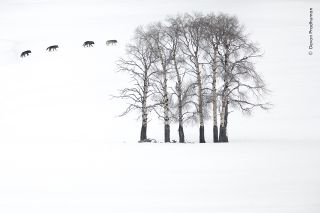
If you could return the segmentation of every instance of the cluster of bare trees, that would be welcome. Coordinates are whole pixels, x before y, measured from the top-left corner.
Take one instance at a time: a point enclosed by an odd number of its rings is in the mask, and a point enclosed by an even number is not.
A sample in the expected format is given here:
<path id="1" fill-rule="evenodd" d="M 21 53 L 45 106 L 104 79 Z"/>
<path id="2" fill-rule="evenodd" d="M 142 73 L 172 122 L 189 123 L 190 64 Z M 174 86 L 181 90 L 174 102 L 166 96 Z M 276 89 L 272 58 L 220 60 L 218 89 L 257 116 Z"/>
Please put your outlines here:
<path id="1" fill-rule="evenodd" d="M 131 85 L 121 90 L 117 97 L 127 100 L 128 105 L 122 116 L 134 110 L 138 110 L 141 115 L 142 123 L 140 141 L 147 141 L 147 126 L 150 112 L 155 112 L 164 123 L 164 142 L 170 142 L 170 125 L 173 121 L 178 123 L 179 142 L 185 142 L 184 125 L 189 119 L 193 119 L 199 123 L 199 143 L 205 143 L 205 120 L 211 118 L 213 122 L 213 142 L 228 142 L 227 130 L 229 110 L 236 107 L 245 113 L 251 113 L 254 108 L 258 107 L 264 109 L 268 109 L 268 104 L 262 102 L 263 95 L 267 92 L 266 85 L 256 70 L 254 64 L 254 59 L 262 56 L 256 44 L 250 41 L 236 17 L 223 14 L 216 15 L 212 14 L 205 15 L 201 14 L 184 14 L 169 18 L 162 22 L 155 23 L 144 27 L 137 27 L 132 42 L 127 45 L 127 56 L 119 60 L 118 66 L 119 70 L 127 73 L 132 80 Z"/>

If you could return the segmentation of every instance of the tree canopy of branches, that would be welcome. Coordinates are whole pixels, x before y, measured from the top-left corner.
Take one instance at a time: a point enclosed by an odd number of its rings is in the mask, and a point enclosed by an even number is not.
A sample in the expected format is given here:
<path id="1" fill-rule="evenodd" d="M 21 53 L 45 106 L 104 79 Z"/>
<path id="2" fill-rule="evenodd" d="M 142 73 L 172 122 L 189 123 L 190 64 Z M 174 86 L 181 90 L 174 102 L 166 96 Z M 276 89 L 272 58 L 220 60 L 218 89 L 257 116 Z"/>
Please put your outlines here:
<path id="1" fill-rule="evenodd" d="M 140 27 L 136 30 L 133 41 L 127 45 L 127 58 L 119 60 L 118 66 L 120 71 L 128 72 L 132 81 L 130 87 L 121 90 L 117 97 L 128 100 L 128 105 L 122 116 L 133 110 L 138 110 L 141 115 L 142 121 L 140 140 L 147 140 L 147 132 L 148 114 L 153 110 L 164 123 L 164 142 L 170 142 L 170 122 L 178 122 L 179 143 L 185 142 L 184 129 L 184 123 L 190 119 L 196 120 L 199 124 L 199 143 L 206 143 L 204 129 L 205 121 L 212 113 L 213 129 L 213 142 L 228 142 L 227 128 L 229 109 L 240 109 L 241 113 L 251 114 L 254 108 L 268 109 L 270 104 L 262 100 L 268 92 L 265 83 L 255 67 L 255 59 L 263 56 L 258 45 L 251 41 L 237 18 L 223 13 L 216 15 L 212 13 L 205 15 L 200 13 L 186 14 L 169 17 L 164 21 L 148 25 L 145 29 Z"/>
<path id="2" fill-rule="evenodd" d="M 128 105 L 125 111 L 120 115 L 123 116 L 130 112 L 137 109 L 141 116 L 142 120 L 141 130 L 140 135 L 140 141 L 143 141 L 147 139 L 147 135 L 148 113 L 153 110 L 154 105 L 149 104 L 149 100 L 155 93 L 150 89 L 151 79 L 155 72 L 150 68 L 157 60 L 155 55 L 151 47 L 150 42 L 150 37 L 146 31 L 142 28 L 138 28 L 135 32 L 135 36 L 131 44 L 127 45 L 127 50 L 126 48 L 127 55 L 127 59 L 120 58 L 118 64 L 119 71 L 128 73 L 130 75 L 131 83 L 131 87 L 121 89 L 117 97 L 128 101 Z"/>

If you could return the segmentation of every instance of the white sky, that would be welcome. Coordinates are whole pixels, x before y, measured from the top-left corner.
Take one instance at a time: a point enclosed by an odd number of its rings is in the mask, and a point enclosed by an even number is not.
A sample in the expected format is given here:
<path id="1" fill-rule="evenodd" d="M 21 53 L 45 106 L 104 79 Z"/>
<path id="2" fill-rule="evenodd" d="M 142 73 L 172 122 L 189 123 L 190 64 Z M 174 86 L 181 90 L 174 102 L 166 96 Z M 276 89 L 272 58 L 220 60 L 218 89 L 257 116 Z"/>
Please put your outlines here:
<path id="1" fill-rule="evenodd" d="M 135 120 L 136 114 L 122 119 L 114 117 L 125 107 L 122 103 L 108 99 L 110 95 L 126 84 L 122 75 L 115 72 L 115 61 L 124 54 L 124 46 L 131 38 L 134 28 L 141 24 L 162 20 L 168 15 L 173 15 L 177 13 L 197 11 L 204 12 L 223 12 L 238 16 L 240 21 L 244 24 L 252 39 L 258 42 L 265 53 L 264 57 L 257 65 L 257 69 L 264 77 L 273 93 L 268 99 L 275 105 L 270 112 L 256 112 L 252 118 L 244 117 L 239 113 L 232 113 L 230 117 L 229 136 L 231 140 L 280 139 L 296 140 L 297 139 L 320 140 L 320 133 L 316 130 L 320 119 L 319 100 L 320 79 L 319 66 L 319 15 L 320 1 L 233 1 L 229 0 L 221 1 L 208 0 L 186 1 L 158 1 L 46 0 L 0 0 L 0 142 L 38 142 L 67 143 L 87 141 L 102 143 L 107 142 L 138 141 L 140 123 Z M 308 37 L 309 7 L 314 8 L 314 55 L 308 56 Z M 148 137 L 162 139 L 162 124 L 154 118 L 149 125 Z M 187 140 L 198 140 L 198 124 L 194 128 L 188 127 Z M 95 40 L 95 48 L 87 49 L 80 47 L 85 40 Z M 47 53 L 44 48 L 53 44 L 57 44 L 61 47 L 57 52 Z M 117 39 L 120 43 L 114 47 L 105 47 L 105 41 L 109 39 Z M 20 52 L 27 49 L 33 50 L 31 56 L 23 59 L 19 58 Z M 210 122 L 206 126 L 206 137 L 209 142 L 212 137 Z M 178 139 L 177 128 L 174 124 L 171 131 L 173 139 Z M 122 131 L 121 135 L 116 133 Z"/>

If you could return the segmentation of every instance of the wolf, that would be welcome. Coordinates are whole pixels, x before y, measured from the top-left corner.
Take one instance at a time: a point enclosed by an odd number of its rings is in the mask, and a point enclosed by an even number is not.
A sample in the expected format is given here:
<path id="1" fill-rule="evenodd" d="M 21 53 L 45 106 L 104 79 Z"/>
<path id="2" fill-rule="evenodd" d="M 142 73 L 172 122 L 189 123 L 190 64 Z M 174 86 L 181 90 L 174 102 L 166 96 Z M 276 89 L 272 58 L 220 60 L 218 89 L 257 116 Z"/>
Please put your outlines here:
<path id="1" fill-rule="evenodd" d="M 92 41 L 86 41 L 83 43 L 83 47 L 91 47 L 94 45 L 92 44 L 96 44 Z"/>
<path id="2" fill-rule="evenodd" d="M 53 46 L 49 46 L 46 50 L 50 52 L 51 51 L 53 51 L 58 50 L 56 49 L 60 47 L 57 45 L 51 45 Z"/>
<path id="3" fill-rule="evenodd" d="M 23 51 L 20 56 L 21 57 L 29 56 L 28 55 L 32 52 L 29 50 L 25 50 L 27 51 Z"/>
<path id="4" fill-rule="evenodd" d="M 113 45 L 117 43 L 117 40 L 107 40 L 106 43 L 106 45 L 108 45 L 112 44 Z"/>

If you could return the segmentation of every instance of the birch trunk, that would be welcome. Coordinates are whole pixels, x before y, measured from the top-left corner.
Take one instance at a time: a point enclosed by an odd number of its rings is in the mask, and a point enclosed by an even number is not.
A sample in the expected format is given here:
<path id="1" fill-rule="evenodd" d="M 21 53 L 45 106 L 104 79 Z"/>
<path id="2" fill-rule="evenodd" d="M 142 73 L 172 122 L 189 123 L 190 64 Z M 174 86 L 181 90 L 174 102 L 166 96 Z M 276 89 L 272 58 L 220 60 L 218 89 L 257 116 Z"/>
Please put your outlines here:
<path id="1" fill-rule="evenodd" d="M 204 128 L 204 122 L 203 105 L 203 96 L 202 92 L 203 90 L 202 86 L 201 73 L 197 57 L 196 60 L 196 70 L 197 76 L 198 92 L 198 96 L 199 114 L 200 125 L 199 132 L 199 142 L 201 143 L 205 143 Z"/>
<path id="2" fill-rule="evenodd" d="M 218 120 L 217 115 L 217 101 L 216 84 L 214 80 L 213 87 L 213 110 L 212 108 L 213 112 L 213 142 L 217 142 L 219 141 L 218 138 L 218 129 L 217 118 Z"/>
<path id="3" fill-rule="evenodd" d="M 184 131 L 183 126 L 183 121 L 182 106 L 181 87 L 180 90 L 179 94 L 180 92 L 180 94 L 178 98 L 179 99 L 179 103 L 177 104 L 179 104 L 178 108 L 179 112 L 178 111 L 179 115 L 177 116 L 179 116 L 178 120 L 179 122 L 179 126 L 178 130 L 179 136 L 179 142 L 181 143 L 185 143 Z"/>
<path id="4" fill-rule="evenodd" d="M 143 141 L 147 139 L 147 118 L 148 114 L 146 108 L 143 108 L 142 117 L 142 123 L 140 137 L 140 141 Z"/>
<path id="5" fill-rule="evenodd" d="M 213 77 L 212 86 L 212 91 L 213 95 L 212 100 L 213 98 L 212 102 L 213 120 L 213 142 L 217 142 L 219 141 L 218 137 L 218 133 L 217 114 L 217 94 L 216 87 L 217 69 L 216 65 L 217 63 L 217 51 L 215 48 L 214 53 L 214 55 L 212 69 L 212 79 Z"/>
<path id="6" fill-rule="evenodd" d="M 144 70 L 146 70 L 144 74 L 144 81 L 143 92 L 142 109 L 142 123 L 140 137 L 140 141 L 143 141 L 147 139 L 147 132 L 148 114 L 147 104 L 148 86 L 148 74 L 147 69 Z"/>
<path id="7" fill-rule="evenodd" d="M 219 142 L 228 142 L 227 131 L 227 120 L 226 120 L 228 112 L 227 113 L 228 105 L 227 96 L 224 94 L 223 93 L 222 107 L 220 115 L 220 129 L 219 138 Z M 226 93 L 225 91 L 224 93 Z"/>
<path id="8" fill-rule="evenodd" d="M 164 136 L 165 142 L 170 142 L 170 126 L 169 109 L 169 101 L 167 87 L 167 72 L 165 69 L 164 74 Z"/>
<path id="9" fill-rule="evenodd" d="M 229 69 L 228 65 L 229 55 L 228 48 L 226 45 L 226 51 L 224 61 L 224 67 L 223 65 L 224 71 L 224 87 L 222 95 L 222 107 L 220 115 L 220 127 L 219 138 L 219 142 L 228 142 L 227 131 L 227 122 L 226 120 L 228 112 L 228 100 L 229 82 Z"/>
<path id="10" fill-rule="evenodd" d="M 226 109 L 225 114 L 225 133 L 224 138 L 225 136 L 225 142 L 228 142 L 228 133 L 227 128 L 228 130 L 227 126 L 228 128 L 228 111 L 229 113 L 228 109 L 229 105 L 229 103 L 228 99 L 226 104 L 225 111 Z"/>
<path id="11" fill-rule="evenodd" d="M 185 143 L 184 131 L 183 126 L 183 114 L 182 109 L 183 111 L 182 93 L 182 82 L 178 67 L 175 59 L 174 60 L 174 66 L 177 78 L 177 83 L 176 87 L 178 99 L 178 122 L 179 126 L 178 130 L 179 136 L 179 142 L 181 143 Z M 174 59 L 175 57 L 175 55 L 174 54 Z"/>

